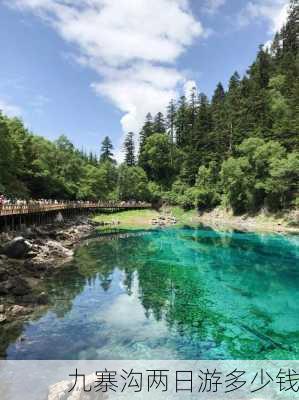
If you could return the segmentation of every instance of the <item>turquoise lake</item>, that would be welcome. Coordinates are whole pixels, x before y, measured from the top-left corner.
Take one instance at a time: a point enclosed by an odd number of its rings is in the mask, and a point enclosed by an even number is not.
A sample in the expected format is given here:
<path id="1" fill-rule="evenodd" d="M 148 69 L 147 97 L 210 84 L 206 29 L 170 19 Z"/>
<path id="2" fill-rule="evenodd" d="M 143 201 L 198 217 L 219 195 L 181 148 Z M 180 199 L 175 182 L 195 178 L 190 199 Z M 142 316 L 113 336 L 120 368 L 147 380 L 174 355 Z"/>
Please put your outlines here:
<path id="1" fill-rule="evenodd" d="M 215 231 L 210 229 L 185 227 L 128 233 L 91 238 L 77 250 L 74 262 L 56 277 L 48 280 L 47 286 L 51 304 L 45 313 L 23 325 L 20 334 L 23 340 L 11 340 L 5 352 L 8 359 L 244 359 L 299 359 L 299 236 Z"/>

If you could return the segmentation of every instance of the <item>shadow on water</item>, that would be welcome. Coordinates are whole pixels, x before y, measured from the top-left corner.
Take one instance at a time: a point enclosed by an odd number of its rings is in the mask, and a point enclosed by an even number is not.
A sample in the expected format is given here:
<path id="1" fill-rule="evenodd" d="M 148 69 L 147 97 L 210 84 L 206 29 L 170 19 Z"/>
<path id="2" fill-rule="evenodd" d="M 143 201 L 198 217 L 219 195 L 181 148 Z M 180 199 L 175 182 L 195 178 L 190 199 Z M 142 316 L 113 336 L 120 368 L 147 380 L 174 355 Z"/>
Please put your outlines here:
<path id="1" fill-rule="evenodd" d="M 298 254 L 299 246 L 298 237 L 232 232 L 220 232 L 209 229 L 183 227 L 159 230 L 113 233 L 88 239 L 77 251 L 74 262 L 66 267 L 55 279 L 49 279 L 46 283 L 51 302 L 46 314 L 17 329 L 25 339 L 21 342 L 10 337 L 7 352 L 7 358 L 42 359 L 267 359 L 291 359 L 299 357 L 299 308 L 296 295 L 299 288 Z"/>

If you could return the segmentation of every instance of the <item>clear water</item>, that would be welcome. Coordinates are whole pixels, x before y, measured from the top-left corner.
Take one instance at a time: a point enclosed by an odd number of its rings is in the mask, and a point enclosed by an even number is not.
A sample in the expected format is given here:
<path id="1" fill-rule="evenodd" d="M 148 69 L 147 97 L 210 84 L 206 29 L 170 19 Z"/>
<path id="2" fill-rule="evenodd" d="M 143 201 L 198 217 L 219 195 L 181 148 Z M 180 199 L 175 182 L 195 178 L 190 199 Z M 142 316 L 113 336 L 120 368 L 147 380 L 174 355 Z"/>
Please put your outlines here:
<path id="1" fill-rule="evenodd" d="M 116 236 L 112 238 L 94 238 L 78 249 L 74 263 L 58 276 L 47 283 L 52 305 L 43 316 L 29 322 L 21 328 L 23 340 L 12 340 L 6 351 L 7 358 L 16 359 L 299 359 L 299 237 L 278 235 L 231 232 L 219 232 L 206 229 L 175 228 Z"/>

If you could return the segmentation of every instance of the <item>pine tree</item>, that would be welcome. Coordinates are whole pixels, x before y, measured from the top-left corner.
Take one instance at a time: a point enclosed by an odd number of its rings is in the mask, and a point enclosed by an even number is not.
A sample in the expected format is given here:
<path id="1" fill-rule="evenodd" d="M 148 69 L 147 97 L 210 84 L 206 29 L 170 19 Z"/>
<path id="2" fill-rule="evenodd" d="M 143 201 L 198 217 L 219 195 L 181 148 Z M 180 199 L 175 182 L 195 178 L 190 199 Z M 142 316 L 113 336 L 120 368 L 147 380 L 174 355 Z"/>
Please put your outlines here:
<path id="1" fill-rule="evenodd" d="M 171 161 L 170 159 L 171 165 L 172 166 L 173 166 L 174 160 L 174 150 L 175 142 L 174 144 L 175 134 L 175 127 L 176 109 L 176 105 L 174 100 L 172 99 L 169 104 L 167 108 L 167 116 L 166 125 L 168 134 L 170 139 L 170 143 L 171 149 L 170 153 Z"/>
<path id="2" fill-rule="evenodd" d="M 189 128 L 190 128 L 188 118 L 188 106 L 187 101 L 185 96 L 182 96 L 179 101 L 178 104 L 178 108 L 176 114 L 175 122 L 176 138 L 176 142 L 178 146 L 178 147 L 182 148 L 186 145 L 188 144 Z"/>
<path id="3" fill-rule="evenodd" d="M 135 157 L 135 151 L 134 136 L 133 132 L 129 132 L 126 137 L 124 142 L 125 156 L 125 161 L 126 165 L 130 166 L 134 166 L 136 162 Z"/>
<path id="4" fill-rule="evenodd" d="M 212 118 L 212 131 L 210 135 L 211 144 L 214 154 L 214 160 L 219 164 L 227 157 L 229 142 L 228 144 L 229 132 L 227 118 L 226 94 L 224 89 L 222 83 L 218 83 L 216 89 L 212 98 L 211 108 Z"/>
<path id="5" fill-rule="evenodd" d="M 228 151 L 230 155 L 235 151 L 235 146 L 241 142 L 242 133 L 240 131 L 240 124 L 242 113 L 242 107 L 241 86 L 240 75 L 236 71 L 230 79 L 229 83 L 229 87 L 227 97 L 228 125 L 229 123 L 228 146 Z"/>
<path id="6" fill-rule="evenodd" d="M 166 126 L 164 118 L 164 115 L 160 112 L 158 112 L 155 117 L 154 119 L 153 128 L 154 133 L 165 133 L 166 131 Z"/>
<path id="7" fill-rule="evenodd" d="M 111 140 L 107 135 L 102 142 L 101 148 L 100 161 L 102 162 L 109 161 L 114 163 L 115 162 L 113 159 L 113 154 L 112 149 L 113 151 L 113 146 Z"/>
<path id="8" fill-rule="evenodd" d="M 147 138 L 151 136 L 154 132 L 153 127 L 153 119 L 151 113 L 149 113 L 146 115 L 146 119 L 144 124 L 140 133 L 140 152 L 141 152 Z"/>
<path id="9" fill-rule="evenodd" d="M 196 119 L 198 110 L 199 102 L 199 98 L 196 87 L 194 87 L 191 89 L 188 109 L 189 111 L 188 124 L 190 132 L 190 140 L 192 141 L 194 140 L 195 132 Z"/>

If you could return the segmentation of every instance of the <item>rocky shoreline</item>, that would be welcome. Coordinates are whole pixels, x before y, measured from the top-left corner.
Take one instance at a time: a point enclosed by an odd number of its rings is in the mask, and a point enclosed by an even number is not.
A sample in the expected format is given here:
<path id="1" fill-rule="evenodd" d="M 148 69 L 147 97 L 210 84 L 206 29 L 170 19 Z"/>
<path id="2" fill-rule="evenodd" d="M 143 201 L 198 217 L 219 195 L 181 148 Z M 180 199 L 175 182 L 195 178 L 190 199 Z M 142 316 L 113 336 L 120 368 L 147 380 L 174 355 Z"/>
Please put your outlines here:
<path id="1" fill-rule="evenodd" d="M 71 221 L 36 227 L 25 228 L 20 232 L 0 233 L 0 327 L 17 319 L 25 320 L 38 306 L 46 306 L 48 303 L 48 296 L 43 287 L 43 283 L 44 279 L 54 275 L 62 269 L 65 264 L 72 260 L 75 247 L 79 245 L 80 241 L 89 236 L 97 224 L 85 217 L 80 217 Z"/>
<path id="2" fill-rule="evenodd" d="M 295 211 L 286 215 L 279 217 L 269 216 L 261 214 L 257 216 L 241 215 L 243 216 L 235 216 L 219 208 L 212 211 L 200 214 L 196 219 L 196 221 L 201 223 L 206 226 L 219 230 L 224 229 L 224 230 L 229 229 L 252 232 L 267 233 L 295 234 L 299 234 L 299 212 Z"/>

